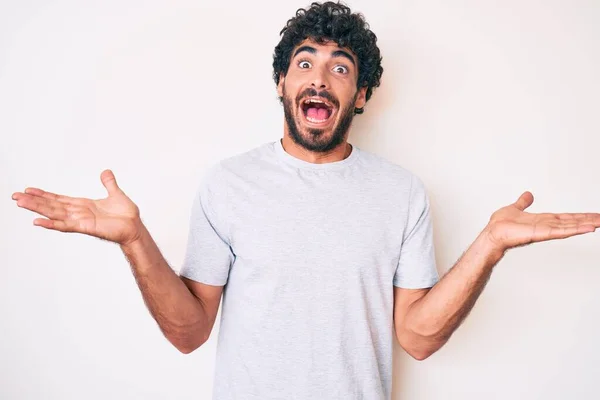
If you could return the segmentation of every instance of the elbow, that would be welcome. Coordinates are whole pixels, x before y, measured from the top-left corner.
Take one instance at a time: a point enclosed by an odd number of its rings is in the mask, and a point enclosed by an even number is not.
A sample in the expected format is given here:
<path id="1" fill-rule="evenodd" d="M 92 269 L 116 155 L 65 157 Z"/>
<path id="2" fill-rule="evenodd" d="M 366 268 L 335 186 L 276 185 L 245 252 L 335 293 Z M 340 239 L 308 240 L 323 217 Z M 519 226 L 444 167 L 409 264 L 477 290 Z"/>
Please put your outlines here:
<path id="1" fill-rule="evenodd" d="M 422 361 L 428 358 L 439 350 L 444 346 L 447 341 L 447 338 L 420 338 L 415 341 L 413 345 L 407 351 L 415 360 Z"/>
<path id="2" fill-rule="evenodd" d="M 414 335 L 406 335 L 397 338 L 400 345 L 412 358 L 418 361 L 422 361 L 428 358 L 440 349 L 446 341 L 433 338 L 426 337 L 412 334 Z"/>
<path id="3" fill-rule="evenodd" d="M 435 353 L 441 348 L 441 345 L 427 344 L 428 343 L 417 345 L 412 348 L 405 348 L 405 351 L 414 359 L 418 361 L 422 361 L 428 358 Z"/>
<path id="4" fill-rule="evenodd" d="M 418 361 L 422 361 L 426 359 L 434 353 L 436 351 L 418 351 L 414 350 L 410 351 L 407 350 L 407 353 L 414 359 Z"/>
<path id="5" fill-rule="evenodd" d="M 197 342 L 171 342 L 176 349 L 182 353 L 185 354 L 189 354 L 191 353 L 200 347 L 205 343 L 204 339 L 203 341 Z"/>
<path id="6" fill-rule="evenodd" d="M 179 345 L 173 345 L 183 354 L 189 354 L 196 350 L 196 349 L 201 346 L 194 347 L 191 347 Z"/>
<path id="7" fill-rule="evenodd" d="M 208 335 L 201 335 L 189 333 L 179 333 L 177 334 L 165 334 L 165 336 L 174 347 L 179 351 L 184 354 L 190 354 L 198 348 L 202 346 L 208 339 Z"/>

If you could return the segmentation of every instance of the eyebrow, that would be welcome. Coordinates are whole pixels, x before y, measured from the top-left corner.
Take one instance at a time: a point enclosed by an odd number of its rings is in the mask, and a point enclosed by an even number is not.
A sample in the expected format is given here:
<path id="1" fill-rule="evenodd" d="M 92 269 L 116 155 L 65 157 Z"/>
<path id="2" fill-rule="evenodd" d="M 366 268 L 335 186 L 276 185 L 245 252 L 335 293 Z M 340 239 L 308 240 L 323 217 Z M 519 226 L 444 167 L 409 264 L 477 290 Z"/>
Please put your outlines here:
<path id="1" fill-rule="evenodd" d="M 356 65 L 354 60 L 352 56 L 348 53 L 346 51 L 340 50 L 336 50 L 331 54 L 332 58 L 339 57 L 347 58 L 354 66 Z M 305 51 L 312 54 L 316 54 L 317 50 L 313 47 L 309 46 L 302 46 L 296 50 L 293 57 L 295 57 L 300 53 L 304 51 Z"/>

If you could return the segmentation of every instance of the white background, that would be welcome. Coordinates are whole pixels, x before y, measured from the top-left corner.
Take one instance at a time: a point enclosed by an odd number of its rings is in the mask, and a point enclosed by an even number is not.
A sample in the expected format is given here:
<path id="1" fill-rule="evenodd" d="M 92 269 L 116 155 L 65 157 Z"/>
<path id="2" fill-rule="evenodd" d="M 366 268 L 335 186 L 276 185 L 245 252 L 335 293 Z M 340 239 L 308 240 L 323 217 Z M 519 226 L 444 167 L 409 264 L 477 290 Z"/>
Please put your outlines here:
<path id="1" fill-rule="evenodd" d="M 207 165 L 282 137 L 283 115 L 272 79 L 272 54 L 283 25 L 303 3 L 288 0 L 244 2 L 164 1 L 95 2 L 2 0 L 0 7 L 0 256 L 0 399 L 210 399 L 218 322 L 208 343 L 190 355 L 180 354 L 162 335 L 144 305 L 126 260 L 117 245 L 86 236 L 49 231 L 32 225 L 35 214 L 17 207 L 10 195 L 30 185 L 66 195 L 100 198 L 107 194 L 99 179 L 102 169 L 111 168 L 124 191 L 140 206 L 144 221 L 170 264 L 178 271 L 183 258 L 192 196 Z M 596 1 L 473 0 L 365 1 L 350 2 L 353 10 L 363 12 L 379 40 L 385 70 L 381 85 L 354 124 L 349 142 L 392 160 L 417 174 L 425 182 L 432 202 L 439 274 L 448 270 L 485 225 L 493 211 L 516 200 L 523 191 L 531 190 L 535 197 L 531 212 L 600 212 L 599 169 L 600 3 Z M 541 243 L 510 251 L 497 267 L 487 287 L 467 320 L 441 350 L 421 363 L 410 358 L 396 345 L 394 399 L 598 399 L 600 311 L 600 236 L 594 233 L 563 240 Z"/>

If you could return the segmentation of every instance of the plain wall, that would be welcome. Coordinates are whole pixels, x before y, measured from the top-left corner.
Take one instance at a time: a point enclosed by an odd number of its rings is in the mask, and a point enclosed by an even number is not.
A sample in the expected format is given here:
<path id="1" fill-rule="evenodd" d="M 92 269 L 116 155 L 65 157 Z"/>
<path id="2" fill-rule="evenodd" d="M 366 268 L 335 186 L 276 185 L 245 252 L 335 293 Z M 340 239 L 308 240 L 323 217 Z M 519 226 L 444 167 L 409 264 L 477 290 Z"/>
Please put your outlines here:
<path id="1" fill-rule="evenodd" d="M 211 399 L 218 320 L 209 342 L 193 353 L 184 356 L 168 343 L 146 309 L 125 258 L 117 245 L 87 236 L 49 231 L 31 224 L 36 214 L 17 207 L 10 195 L 29 186 L 78 197 L 101 198 L 107 194 L 98 177 L 103 169 L 112 168 L 122 189 L 140 206 L 142 218 L 170 264 L 178 271 L 183 260 L 191 202 L 201 176 L 213 162 L 283 137 L 283 115 L 272 78 L 272 55 L 283 24 L 307 3 L 287 0 L 249 2 L 159 1 L 4 1 L 0 1 L 0 256 L 0 399 Z M 381 84 L 353 126 L 349 142 L 404 166 L 423 179 L 432 201 L 438 270 L 444 274 L 481 231 L 494 211 L 515 201 L 527 189 L 536 196 L 530 212 L 600 212 L 600 119 L 600 5 L 599 1 L 474 1 L 355 1 L 349 3 L 353 10 L 363 12 L 378 38 L 385 70 Z M 596 389 L 600 368 L 599 236 L 595 233 L 513 249 L 501 261 L 470 316 L 442 349 L 423 362 L 412 360 L 396 343 L 394 399 L 590 399 L 600 397 Z"/>

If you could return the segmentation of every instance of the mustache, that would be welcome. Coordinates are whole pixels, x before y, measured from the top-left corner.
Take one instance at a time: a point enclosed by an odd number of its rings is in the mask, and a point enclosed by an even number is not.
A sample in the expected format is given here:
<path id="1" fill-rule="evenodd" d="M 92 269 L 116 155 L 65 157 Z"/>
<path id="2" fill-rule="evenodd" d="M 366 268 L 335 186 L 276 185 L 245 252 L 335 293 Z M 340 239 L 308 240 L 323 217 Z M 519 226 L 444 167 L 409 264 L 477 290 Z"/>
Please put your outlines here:
<path id="1" fill-rule="evenodd" d="M 327 100 L 337 108 L 339 108 L 339 101 L 332 95 L 328 92 L 324 90 L 319 92 L 313 88 L 307 88 L 297 96 L 296 102 L 299 104 L 301 98 L 306 97 L 311 97 L 318 96 L 323 98 Z"/>

